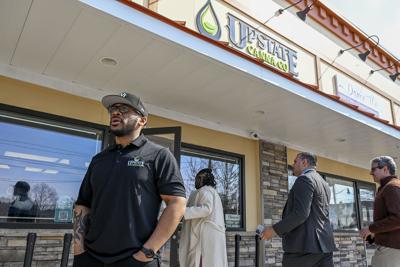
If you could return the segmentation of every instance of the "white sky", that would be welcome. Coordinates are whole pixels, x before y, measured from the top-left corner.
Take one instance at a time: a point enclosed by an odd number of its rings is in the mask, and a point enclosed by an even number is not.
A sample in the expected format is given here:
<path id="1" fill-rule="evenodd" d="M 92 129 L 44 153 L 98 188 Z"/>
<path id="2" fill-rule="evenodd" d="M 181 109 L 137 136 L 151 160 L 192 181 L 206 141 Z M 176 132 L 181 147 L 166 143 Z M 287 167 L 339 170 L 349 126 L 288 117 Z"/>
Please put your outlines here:
<path id="1" fill-rule="evenodd" d="M 378 36 L 380 40 L 380 45 L 390 52 L 398 59 L 400 59 L 400 1 L 396 0 L 319 0 L 322 2 L 363 31 L 368 35 L 372 35 L 374 34 Z"/>

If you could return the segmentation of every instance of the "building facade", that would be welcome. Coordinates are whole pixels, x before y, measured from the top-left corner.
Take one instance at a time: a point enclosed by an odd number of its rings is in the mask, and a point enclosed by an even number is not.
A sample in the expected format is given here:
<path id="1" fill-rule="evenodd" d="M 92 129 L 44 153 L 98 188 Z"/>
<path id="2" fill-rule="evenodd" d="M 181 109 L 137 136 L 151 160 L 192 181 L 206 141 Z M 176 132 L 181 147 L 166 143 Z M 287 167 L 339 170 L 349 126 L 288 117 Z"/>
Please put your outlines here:
<path id="1" fill-rule="evenodd" d="M 283 0 L 191 0 L 129 1 L 125 0 L 27 1 L 4 1 L 0 3 L 0 35 L 5 36 L 0 47 L 0 266 L 23 266 L 27 233 L 34 232 L 38 235 L 33 257 L 34 266 L 59 266 L 64 234 L 72 231 L 72 209 L 79 187 L 92 156 L 114 141 L 108 130 L 109 117 L 100 102 L 102 96 L 125 91 L 141 96 L 150 112 L 149 124 L 144 132 L 149 138 L 171 149 L 179 161 L 188 195 L 194 188 L 194 175 L 200 168 L 211 167 L 216 175 L 220 195 L 224 205 L 229 265 L 235 265 L 235 235 L 241 235 L 239 266 L 256 266 L 255 229 L 259 223 L 272 224 L 279 221 L 288 193 L 295 180 L 290 166 L 299 151 L 314 152 L 319 158 L 318 171 L 325 177 L 331 188 L 330 217 L 338 250 L 334 254 L 335 266 L 367 266 L 374 247 L 365 247 L 357 231 L 372 221 L 374 195 L 376 187 L 369 175 L 370 159 L 379 155 L 390 155 L 398 162 L 400 127 L 400 89 L 398 77 L 400 66 L 396 59 L 376 43 L 373 36 L 367 36 L 320 2 Z M 281 239 L 261 243 L 260 266 L 281 266 L 282 258 Z M 163 266 L 178 266 L 177 251 L 179 236 L 178 231 L 163 249 Z M 23 200 L 26 212 L 17 216 L 11 214 L 9 208 Z M 303 22 L 296 13 L 312 4 L 313 8 Z M 24 194 L 16 194 L 19 182 L 25 182 Z"/>

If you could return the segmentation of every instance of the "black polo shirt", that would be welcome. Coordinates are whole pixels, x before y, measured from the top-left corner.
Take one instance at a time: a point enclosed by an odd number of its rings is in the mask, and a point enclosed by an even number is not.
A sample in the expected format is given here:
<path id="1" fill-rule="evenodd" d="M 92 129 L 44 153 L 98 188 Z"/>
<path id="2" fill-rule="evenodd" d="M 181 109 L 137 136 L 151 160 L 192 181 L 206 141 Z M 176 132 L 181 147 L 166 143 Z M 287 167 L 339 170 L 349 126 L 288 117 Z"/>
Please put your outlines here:
<path id="1" fill-rule="evenodd" d="M 169 150 L 150 141 L 143 134 L 123 149 L 121 145 L 115 145 L 98 154 L 92 159 L 81 186 L 76 204 L 85 206 L 91 209 L 88 232 L 85 237 L 85 247 L 91 255 L 105 263 L 111 263 L 130 256 L 141 248 L 153 232 L 157 224 L 161 201 L 160 194 L 185 197 L 185 187 L 176 160 Z"/>

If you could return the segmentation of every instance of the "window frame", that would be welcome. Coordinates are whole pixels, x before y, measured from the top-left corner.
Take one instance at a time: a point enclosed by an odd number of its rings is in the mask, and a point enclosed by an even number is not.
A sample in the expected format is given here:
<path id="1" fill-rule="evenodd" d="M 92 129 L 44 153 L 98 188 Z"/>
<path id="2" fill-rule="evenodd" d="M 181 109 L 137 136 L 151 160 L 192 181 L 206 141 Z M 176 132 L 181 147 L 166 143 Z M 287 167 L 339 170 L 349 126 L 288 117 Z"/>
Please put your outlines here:
<path id="1" fill-rule="evenodd" d="M 323 177 L 326 181 L 328 176 L 329 177 L 339 180 L 341 180 L 352 183 L 355 194 L 356 219 L 357 227 L 359 229 L 350 230 L 352 229 L 343 229 L 337 230 L 333 229 L 334 233 L 353 233 L 358 232 L 361 228 L 361 212 L 362 212 L 360 208 L 361 204 L 359 191 L 360 185 L 369 188 L 375 187 L 375 192 L 374 197 L 376 193 L 376 184 L 374 183 L 347 177 L 337 175 L 323 172 L 319 172 L 322 177 Z"/>
<path id="2" fill-rule="evenodd" d="M 362 215 L 361 202 L 360 193 L 360 189 L 373 189 L 374 193 L 374 201 L 375 199 L 377 190 L 377 186 L 376 183 L 372 183 L 364 181 L 357 181 L 356 184 L 358 207 L 359 219 L 358 224 L 358 228 L 361 229 L 362 227 Z"/>
<path id="3" fill-rule="evenodd" d="M 84 129 L 91 128 L 102 132 L 102 145 L 101 150 L 104 150 L 110 143 L 111 138 L 110 134 L 108 130 L 108 126 L 85 121 L 66 117 L 47 113 L 14 106 L 4 104 L 0 103 L 0 111 L 12 113 L 23 118 L 31 119 L 44 120 L 54 123 L 54 125 L 60 124 L 61 125 L 69 125 L 78 129 L 81 127 Z M 45 223 L 37 222 L 39 223 L 23 222 L 0 222 L 0 228 L 11 229 L 72 229 L 73 223 Z M 43 125 L 42 129 L 55 129 L 51 127 Z M 26 124 L 22 122 L 19 124 L 26 125 L 30 125 L 29 121 Z M 59 132 L 63 132 L 60 128 Z"/>
<path id="4" fill-rule="evenodd" d="M 237 231 L 238 232 L 242 231 L 246 231 L 246 205 L 245 182 L 245 155 L 226 151 L 213 148 L 207 147 L 186 143 L 181 144 L 182 151 L 181 149 L 181 156 L 186 155 L 182 150 L 187 149 L 196 150 L 202 152 L 208 153 L 237 158 L 239 162 L 240 166 L 239 178 L 240 180 L 239 184 L 240 196 L 240 203 L 242 212 L 240 213 L 241 219 L 241 227 L 236 228 L 228 227 L 227 226 L 226 231 L 233 232 Z"/>

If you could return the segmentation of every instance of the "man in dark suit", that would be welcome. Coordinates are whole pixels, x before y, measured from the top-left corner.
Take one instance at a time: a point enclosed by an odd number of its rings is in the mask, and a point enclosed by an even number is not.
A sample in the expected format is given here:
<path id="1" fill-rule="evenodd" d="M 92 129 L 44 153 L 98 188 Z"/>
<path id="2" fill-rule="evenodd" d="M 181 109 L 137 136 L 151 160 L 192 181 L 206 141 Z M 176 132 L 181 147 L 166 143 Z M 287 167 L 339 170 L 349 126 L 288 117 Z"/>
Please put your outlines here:
<path id="1" fill-rule="evenodd" d="M 283 267 L 299 266 L 304 267 L 333 267 L 333 252 L 335 248 L 333 233 L 329 218 L 329 209 L 330 191 L 328 183 L 316 172 L 316 166 L 317 160 L 315 156 L 306 152 L 302 152 L 297 155 L 294 161 L 293 168 L 294 175 L 298 177 L 289 193 L 287 201 L 282 216 L 282 220 L 272 226 L 267 226 L 261 235 L 264 240 L 268 240 L 277 235 L 282 237 L 283 248 L 284 252 L 283 259 Z"/>

